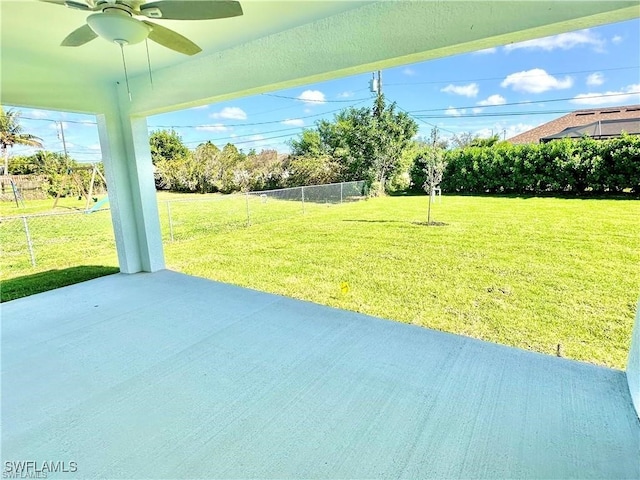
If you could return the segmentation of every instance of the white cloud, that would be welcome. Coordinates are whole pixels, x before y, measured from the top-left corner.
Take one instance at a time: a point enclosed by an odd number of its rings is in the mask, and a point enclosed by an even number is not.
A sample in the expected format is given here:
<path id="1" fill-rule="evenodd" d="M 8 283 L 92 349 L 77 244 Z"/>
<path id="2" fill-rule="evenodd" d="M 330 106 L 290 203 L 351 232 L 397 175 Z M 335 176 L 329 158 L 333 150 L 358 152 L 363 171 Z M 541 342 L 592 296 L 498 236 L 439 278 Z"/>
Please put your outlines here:
<path id="1" fill-rule="evenodd" d="M 609 91 L 598 93 L 585 93 L 576 95 L 570 102 L 575 104 L 584 105 L 591 105 L 593 106 L 611 104 L 640 103 L 640 84 L 633 84 L 616 91 Z"/>
<path id="2" fill-rule="evenodd" d="M 313 110 L 309 108 L 306 108 L 302 111 L 307 114 L 313 113 L 312 112 Z"/>
<path id="3" fill-rule="evenodd" d="M 309 104 L 322 104 L 326 102 L 325 96 L 323 92 L 316 90 L 304 90 L 297 98 L 302 101 Z"/>
<path id="4" fill-rule="evenodd" d="M 472 109 L 472 111 L 474 114 L 478 114 L 482 112 L 485 109 L 478 107 L 476 107 Z"/>
<path id="5" fill-rule="evenodd" d="M 287 119 L 281 122 L 284 126 L 285 125 L 300 127 L 305 125 L 304 120 L 302 119 L 296 118 L 298 119 Z"/>
<path id="6" fill-rule="evenodd" d="M 102 150 L 101 149 L 101 145 L 99 143 L 95 143 L 93 144 L 89 144 L 87 148 L 91 150 L 98 151 Z"/>
<path id="7" fill-rule="evenodd" d="M 50 112 L 46 112 L 48 111 L 34 109 L 29 111 L 28 116 L 31 117 L 39 119 L 49 118 L 50 116 Z"/>
<path id="8" fill-rule="evenodd" d="M 216 123 L 218 124 L 205 125 L 201 125 L 196 127 L 196 130 L 202 131 L 215 132 L 224 132 L 230 129 L 226 126 L 220 123 Z"/>
<path id="9" fill-rule="evenodd" d="M 611 38 L 611 42 L 614 44 L 618 44 L 622 42 L 623 41 L 623 37 L 619 35 L 616 35 Z"/>
<path id="10" fill-rule="evenodd" d="M 606 42 L 599 34 L 595 33 L 588 29 L 584 30 L 564 33 L 558 35 L 525 41 L 504 46 L 504 48 L 507 52 L 520 49 L 527 49 L 532 50 L 537 49 L 547 51 L 552 51 L 558 49 L 565 50 L 569 50 L 576 47 L 585 46 L 591 46 L 595 51 L 599 52 L 603 51 Z"/>
<path id="11" fill-rule="evenodd" d="M 241 108 L 237 107 L 225 107 L 219 112 L 215 112 L 210 115 L 211 118 L 219 118 L 230 119 L 243 120 L 247 119 L 247 115 Z"/>
<path id="12" fill-rule="evenodd" d="M 454 116 L 460 116 L 465 114 L 467 110 L 463 109 L 457 109 L 451 106 L 449 108 L 444 111 L 445 115 Z"/>
<path id="13" fill-rule="evenodd" d="M 346 99 L 347 98 L 353 97 L 354 93 L 350 91 L 344 91 L 346 92 L 342 92 L 337 95 L 338 98 Z"/>
<path id="14" fill-rule="evenodd" d="M 515 73 L 509 75 L 502 81 L 501 86 L 505 88 L 510 87 L 515 91 L 531 93 L 542 93 L 551 90 L 557 90 L 570 88 L 573 84 L 573 79 L 567 76 L 563 79 L 559 79 L 549 74 L 543 69 L 536 68 L 527 71 L 523 71 Z"/>
<path id="15" fill-rule="evenodd" d="M 407 76 L 414 76 L 418 73 L 416 71 L 411 68 L 407 67 L 402 70 L 402 73 Z"/>
<path id="16" fill-rule="evenodd" d="M 505 130 L 506 130 L 505 138 L 507 139 L 530 130 L 538 126 L 538 125 L 518 123 L 518 124 L 507 126 Z"/>
<path id="17" fill-rule="evenodd" d="M 586 84 L 590 86 L 598 86 L 603 84 L 604 82 L 604 77 L 602 73 L 598 72 L 594 72 L 587 77 Z"/>
<path id="18" fill-rule="evenodd" d="M 498 94 L 490 95 L 487 99 L 479 101 L 477 104 L 483 106 L 489 106 L 502 105 L 506 103 L 506 99 L 502 96 Z"/>
<path id="19" fill-rule="evenodd" d="M 442 92 L 455 94 L 468 97 L 474 97 L 478 95 L 479 89 L 478 84 L 473 83 L 466 85 L 461 85 L 459 86 L 451 84 L 441 89 Z"/>
<path id="20" fill-rule="evenodd" d="M 265 137 L 262 135 L 258 134 L 250 137 L 250 141 L 251 140 L 255 142 L 258 142 L 262 140 L 264 140 Z"/>
<path id="21" fill-rule="evenodd" d="M 497 48 L 495 47 L 490 47 L 492 48 L 488 48 L 480 50 L 472 53 L 479 54 L 493 54 L 497 52 Z"/>
<path id="22" fill-rule="evenodd" d="M 491 128 L 487 127 L 474 131 L 473 134 L 481 138 L 487 138 L 497 134 L 501 140 L 510 138 L 530 130 L 539 125 L 519 123 L 509 125 L 498 123 Z"/>

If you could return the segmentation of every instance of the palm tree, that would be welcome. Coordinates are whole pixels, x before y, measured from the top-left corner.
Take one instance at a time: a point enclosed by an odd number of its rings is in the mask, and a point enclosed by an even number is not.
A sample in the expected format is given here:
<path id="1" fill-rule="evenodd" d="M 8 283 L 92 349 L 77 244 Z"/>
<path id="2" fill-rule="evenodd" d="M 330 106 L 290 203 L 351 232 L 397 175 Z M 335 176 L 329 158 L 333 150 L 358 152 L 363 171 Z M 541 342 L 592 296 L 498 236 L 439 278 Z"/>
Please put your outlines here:
<path id="1" fill-rule="evenodd" d="M 8 175 L 9 148 L 16 144 L 43 148 L 40 138 L 31 134 L 24 133 L 22 127 L 19 122 L 20 112 L 11 109 L 5 112 L 0 104 L 0 151 L 2 154 L 4 162 L 3 175 Z"/>

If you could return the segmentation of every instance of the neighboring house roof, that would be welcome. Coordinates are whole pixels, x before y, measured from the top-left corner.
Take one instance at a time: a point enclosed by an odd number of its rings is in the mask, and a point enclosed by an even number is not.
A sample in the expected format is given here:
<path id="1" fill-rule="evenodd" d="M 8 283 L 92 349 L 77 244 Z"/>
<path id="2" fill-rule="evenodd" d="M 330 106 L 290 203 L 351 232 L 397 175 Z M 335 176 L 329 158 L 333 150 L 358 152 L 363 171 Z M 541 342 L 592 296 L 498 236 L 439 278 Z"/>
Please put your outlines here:
<path id="1" fill-rule="evenodd" d="M 567 138 L 580 138 L 584 136 L 588 136 L 599 139 L 611 138 L 620 136 L 621 132 L 625 132 L 632 135 L 640 135 L 640 117 L 635 119 L 603 120 L 599 120 L 584 126 L 570 127 L 558 133 L 541 138 L 540 142 L 547 142 L 556 139 Z"/>
<path id="2" fill-rule="evenodd" d="M 544 138 L 552 136 L 573 128 L 586 126 L 596 124 L 596 129 L 599 120 L 604 126 L 605 122 L 612 126 L 616 125 L 609 123 L 613 120 L 640 120 L 640 105 L 631 105 L 629 106 L 623 106 L 593 109 L 578 110 L 508 139 L 512 144 L 538 143 Z M 633 133 L 628 130 L 624 129 L 629 133 Z M 621 131 L 617 131 L 618 136 Z"/>

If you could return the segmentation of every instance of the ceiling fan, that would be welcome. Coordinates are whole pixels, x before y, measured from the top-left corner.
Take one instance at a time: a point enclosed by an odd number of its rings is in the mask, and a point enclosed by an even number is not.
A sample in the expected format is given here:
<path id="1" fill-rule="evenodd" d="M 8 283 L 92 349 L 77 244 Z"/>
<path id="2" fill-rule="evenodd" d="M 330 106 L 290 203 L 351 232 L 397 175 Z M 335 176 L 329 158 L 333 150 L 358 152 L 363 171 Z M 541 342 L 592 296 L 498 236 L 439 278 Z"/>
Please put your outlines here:
<path id="1" fill-rule="evenodd" d="M 201 48 L 183 35 L 165 27 L 147 20 L 139 20 L 133 17 L 141 16 L 154 19 L 179 20 L 203 20 L 235 17 L 243 14 L 240 2 L 231 0 L 163 0 L 147 2 L 143 0 L 39 0 L 45 2 L 94 13 L 88 16 L 86 24 L 70 33 L 62 42 L 61 46 L 77 47 L 85 44 L 99 36 L 122 46 L 141 42 L 147 38 L 165 47 L 183 54 L 192 55 L 199 53 Z"/>

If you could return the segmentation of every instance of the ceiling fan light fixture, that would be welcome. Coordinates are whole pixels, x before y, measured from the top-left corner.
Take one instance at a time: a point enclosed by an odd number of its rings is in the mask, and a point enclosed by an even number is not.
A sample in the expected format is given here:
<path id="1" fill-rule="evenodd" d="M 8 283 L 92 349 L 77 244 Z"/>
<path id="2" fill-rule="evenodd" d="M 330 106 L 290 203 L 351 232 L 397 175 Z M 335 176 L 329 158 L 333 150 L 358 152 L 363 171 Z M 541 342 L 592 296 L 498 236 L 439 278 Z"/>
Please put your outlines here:
<path id="1" fill-rule="evenodd" d="M 148 25 L 133 18 L 126 13 L 107 14 L 106 13 L 96 13 L 91 15 L 87 18 L 87 22 L 90 28 L 99 36 L 111 42 L 122 44 L 134 44 L 139 43 L 147 38 L 152 29 Z"/>

